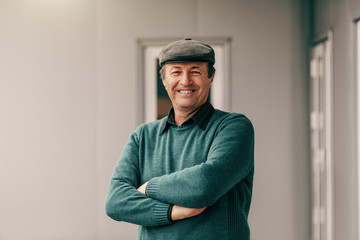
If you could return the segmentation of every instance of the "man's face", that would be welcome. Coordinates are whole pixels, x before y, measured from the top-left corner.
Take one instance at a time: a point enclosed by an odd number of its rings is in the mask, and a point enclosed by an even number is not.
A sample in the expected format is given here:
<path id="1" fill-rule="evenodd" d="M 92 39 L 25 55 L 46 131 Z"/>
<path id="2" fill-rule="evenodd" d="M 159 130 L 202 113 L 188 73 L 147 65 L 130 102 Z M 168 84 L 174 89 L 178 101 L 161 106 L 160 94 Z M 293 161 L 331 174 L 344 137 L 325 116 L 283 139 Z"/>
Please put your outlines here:
<path id="1" fill-rule="evenodd" d="M 163 83 L 165 87 L 173 105 L 175 111 L 180 111 L 193 112 L 200 106 L 206 102 L 208 97 L 210 86 L 213 80 L 214 76 L 208 79 L 208 64 L 205 62 L 187 62 L 183 63 L 167 63 L 165 66 L 165 78 L 163 79 Z"/>

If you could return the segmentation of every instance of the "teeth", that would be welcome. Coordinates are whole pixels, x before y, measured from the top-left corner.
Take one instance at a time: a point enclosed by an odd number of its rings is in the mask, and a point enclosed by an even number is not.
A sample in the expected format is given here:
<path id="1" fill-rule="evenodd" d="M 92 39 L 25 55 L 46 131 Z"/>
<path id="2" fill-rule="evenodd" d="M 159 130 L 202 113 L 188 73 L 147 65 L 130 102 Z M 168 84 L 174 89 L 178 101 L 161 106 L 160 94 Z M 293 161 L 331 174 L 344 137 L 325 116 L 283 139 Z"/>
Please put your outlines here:
<path id="1" fill-rule="evenodd" d="M 194 91 L 191 90 L 187 91 L 182 91 L 180 90 L 179 92 L 184 94 L 188 94 Z"/>

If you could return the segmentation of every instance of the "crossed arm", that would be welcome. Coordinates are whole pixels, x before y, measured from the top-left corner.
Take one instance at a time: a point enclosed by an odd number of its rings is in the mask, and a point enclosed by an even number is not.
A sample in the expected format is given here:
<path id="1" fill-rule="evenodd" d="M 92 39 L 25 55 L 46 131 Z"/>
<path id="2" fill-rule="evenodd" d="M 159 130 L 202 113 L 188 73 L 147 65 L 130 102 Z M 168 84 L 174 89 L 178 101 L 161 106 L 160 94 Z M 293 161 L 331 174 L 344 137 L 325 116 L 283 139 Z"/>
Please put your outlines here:
<path id="1" fill-rule="evenodd" d="M 178 205 L 174 205 L 172 209 L 171 216 L 171 220 L 174 221 L 175 221 L 196 216 L 200 214 L 204 211 L 205 211 L 206 207 L 200 208 L 201 209 L 195 208 L 191 208 L 183 207 Z M 137 190 L 141 193 L 145 195 L 146 195 L 146 187 L 148 183 L 149 182 L 145 182 L 144 184 L 140 186 Z"/>
<path id="2" fill-rule="evenodd" d="M 164 219 L 165 209 L 169 209 L 170 203 L 174 204 L 171 214 L 172 220 L 178 220 L 198 215 L 204 211 L 207 206 L 211 206 L 222 196 L 239 182 L 247 176 L 253 168 L 254 138 L 253 128 L 249 120 L 244 117 L 235 117 L 230 119 L 220 126 L 218 135 L 214 140 L 209 152 L 208 158 L 204 163 L 169 174 L 153 178 L 147 182 L 140 186 L 137 159 L 130 161 L 138 149 L 127 149 L 125 156 L 123 156 L 114 172 L 115 177 L 124 173 L 127 177 L 123 179 L 112 178 L 112 182 L 113 190 L 109 190 L 107 201 L 109 212 L 114 214 L 113 219 L 122 220 L 146 226 L 157 226 L 171 223 L 168 219 Z M 127 211 L 126 205 L 130 205 L 131 210 Z M 149 212 L 156 213 L 155 216 L 150 216 Z M 129 146 L 136 146 L 133 141 Z M 119 200 L 117 196 L 123 196 Z M 113 192 L 114 196 L 110 196 Z"/>
<path id="3" fill-rule="evenodd" d="M 113 172 L 110 182 L 105 203 L 105 211 L 108 216 L 115 220 L 128 222 L 144 226 L 160 226 L 169 224 L 173 221 L 182 219 L 200 214 L 205 208 L 201 210 L 197 210 L 173 205 L 171 216 L 172 219 L 169 219 L 169 208 L 170 210 L 172 205 L 167 202 L 158 200 L 148 197 L 136 189 L 141 185 L 140 178 L 138 152 L 139 152 L 138 139 L 140 128 L 138 128 L 130 137 L 124 148 L 123 152 Z"/>

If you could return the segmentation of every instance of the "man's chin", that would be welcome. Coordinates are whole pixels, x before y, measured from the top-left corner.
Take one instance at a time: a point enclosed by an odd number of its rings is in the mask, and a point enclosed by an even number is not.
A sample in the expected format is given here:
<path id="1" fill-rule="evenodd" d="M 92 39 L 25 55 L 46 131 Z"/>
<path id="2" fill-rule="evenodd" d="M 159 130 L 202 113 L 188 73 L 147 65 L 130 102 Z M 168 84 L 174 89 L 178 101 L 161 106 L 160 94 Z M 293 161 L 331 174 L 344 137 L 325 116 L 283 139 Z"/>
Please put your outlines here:
<path id="1" fill-rule="evenodd" d="M 196 105 L 196 103 L 192 102 L 183 101 L 182 103 L 181 101 L 178 105 L 183 108 L 194 108 Z"/>
<path id="2" fill-rule="evenodd" d="M 180 110 L 185 111 L 191 113 L 195 111 L 199 108 L 199 106 L 195 104 L 180 104 L 178 105 L 179 109 L 182 109 Z"/>

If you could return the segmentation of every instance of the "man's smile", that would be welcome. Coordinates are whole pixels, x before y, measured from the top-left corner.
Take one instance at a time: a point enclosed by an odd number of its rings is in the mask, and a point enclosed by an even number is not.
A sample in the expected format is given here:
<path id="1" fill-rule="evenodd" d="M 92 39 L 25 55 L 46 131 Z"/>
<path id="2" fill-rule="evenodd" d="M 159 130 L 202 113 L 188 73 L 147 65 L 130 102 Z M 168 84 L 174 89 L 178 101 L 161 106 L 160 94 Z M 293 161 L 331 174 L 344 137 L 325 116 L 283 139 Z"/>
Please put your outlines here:
<path id="1" fill-rule="evenodd" d="M 184 94 L 190 94 L 194 92 L 196 90 L 178 90 L 179 93 Z"/>

